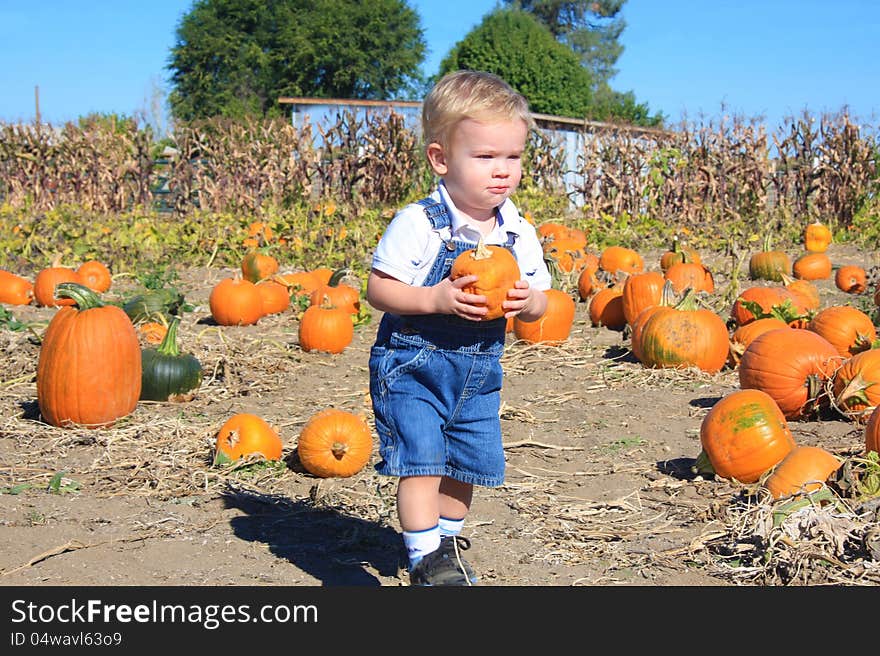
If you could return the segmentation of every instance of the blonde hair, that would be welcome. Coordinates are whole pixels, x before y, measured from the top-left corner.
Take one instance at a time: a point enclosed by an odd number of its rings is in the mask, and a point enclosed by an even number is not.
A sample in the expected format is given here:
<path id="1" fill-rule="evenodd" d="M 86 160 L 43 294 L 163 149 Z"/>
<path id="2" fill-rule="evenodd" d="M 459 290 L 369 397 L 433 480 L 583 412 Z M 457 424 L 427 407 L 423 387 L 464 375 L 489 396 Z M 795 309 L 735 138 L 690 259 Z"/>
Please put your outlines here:
<path id="1" fill-rule="evenodd" d="M 493 120 L 523 120 L 529 129 L 534 128 L 534 121 L 530 113 L 527 100 L 500 77 L 491 73 L 480 71 L 459 70 L 446 75 L 437 82 L 425 98 L 422 108 L 422 129 L 425 144 L 438 143 L 442 146 L 447 147 L 453 130 L 462 119 Z"/>

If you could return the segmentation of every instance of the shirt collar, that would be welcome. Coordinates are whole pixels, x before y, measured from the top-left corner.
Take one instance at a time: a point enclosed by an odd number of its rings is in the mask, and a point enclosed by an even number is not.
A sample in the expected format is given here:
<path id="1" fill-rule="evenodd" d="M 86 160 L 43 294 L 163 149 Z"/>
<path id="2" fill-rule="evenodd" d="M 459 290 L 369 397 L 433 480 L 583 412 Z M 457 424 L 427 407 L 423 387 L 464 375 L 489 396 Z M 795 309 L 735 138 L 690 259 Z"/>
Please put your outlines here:
<path id="1" fill-rule="evenodd" d="M 520 234 L 519 223 L 519 214 L 511 199 L 506 199 L 496 210 L 497 222 L 495 230 L 503 233 L 510 232 Z M 472 230 L 476 230 L 465 221 L 449 195 L 444 183 L 441 179 L 439 187 L 440 200 L 446 205 L 450 212 L 451 218 L 451 230 L 453 234 L 457 232 L 463 228 Z"/>

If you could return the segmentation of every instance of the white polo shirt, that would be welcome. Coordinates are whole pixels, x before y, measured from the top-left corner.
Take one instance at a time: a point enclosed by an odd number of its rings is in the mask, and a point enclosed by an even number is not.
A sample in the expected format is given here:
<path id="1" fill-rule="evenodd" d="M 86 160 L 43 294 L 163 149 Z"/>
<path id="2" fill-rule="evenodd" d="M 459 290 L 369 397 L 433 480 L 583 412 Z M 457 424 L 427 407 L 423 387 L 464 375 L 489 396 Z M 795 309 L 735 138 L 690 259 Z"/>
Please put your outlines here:
<path id="1" fill-rule="evenodd" d="M 421 205 L 414 203 L 399 210 L 386 229 L 378 244 L 372 260 L 372 267 L 403 282 L 413 286 L 421 286 L 428 274 L 444 241 L 453 238 L 457 240 L 476 244 L 480 237 L 479 231 L 464 220 L 450 198 L 443 181 L 429 197 L 445 204 L 451 215 L 451 229 L 434 230 Z M 499 208 L 495 229 L 483 241 L 488 245 L 504 245 L 507 241 L 509 231 L 518 235 L 512 247 L 520 269 L 522 279 L 528 280 L 530 286 L 543 291 L 551 287 L 551 277 L 543 258 L 544 254 L 535 228 L 522 217 L 511 200 L 507 198 Z"/>

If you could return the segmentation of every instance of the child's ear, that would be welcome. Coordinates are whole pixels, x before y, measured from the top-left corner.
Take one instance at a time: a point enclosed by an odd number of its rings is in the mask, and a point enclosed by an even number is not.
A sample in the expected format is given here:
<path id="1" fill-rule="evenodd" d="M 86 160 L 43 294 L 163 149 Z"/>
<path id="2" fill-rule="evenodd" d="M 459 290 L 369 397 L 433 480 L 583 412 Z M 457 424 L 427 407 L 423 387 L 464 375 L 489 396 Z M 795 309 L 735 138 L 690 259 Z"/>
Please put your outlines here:
<path id="1" fill-rule="evenodd" d="M 444 148 L 439 143 L 433 142 L 427 146 L 426 153 L 429 163 L 435 173 L 440 176 L 445 175 L 448 170 Z"/>

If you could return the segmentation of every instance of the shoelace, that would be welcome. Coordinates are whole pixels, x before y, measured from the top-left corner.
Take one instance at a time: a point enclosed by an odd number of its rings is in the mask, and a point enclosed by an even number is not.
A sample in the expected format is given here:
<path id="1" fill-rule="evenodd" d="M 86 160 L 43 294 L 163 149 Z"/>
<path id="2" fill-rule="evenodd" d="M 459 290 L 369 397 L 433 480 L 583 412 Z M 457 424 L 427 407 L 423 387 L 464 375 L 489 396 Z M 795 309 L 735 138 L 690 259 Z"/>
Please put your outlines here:
<path id="1" fill-rule="evenodd" d="M 468 586 L 474 586 L 467 574 L 467 571 L 462 560 L 459 547 L 459 540 L 463 541 L 466 539 L 455 536 L 452 541 L 455 555 L 459 567 L 464 576 Z M 469 544 L 465 542 L 465 549 L 469 548 Z"/>

